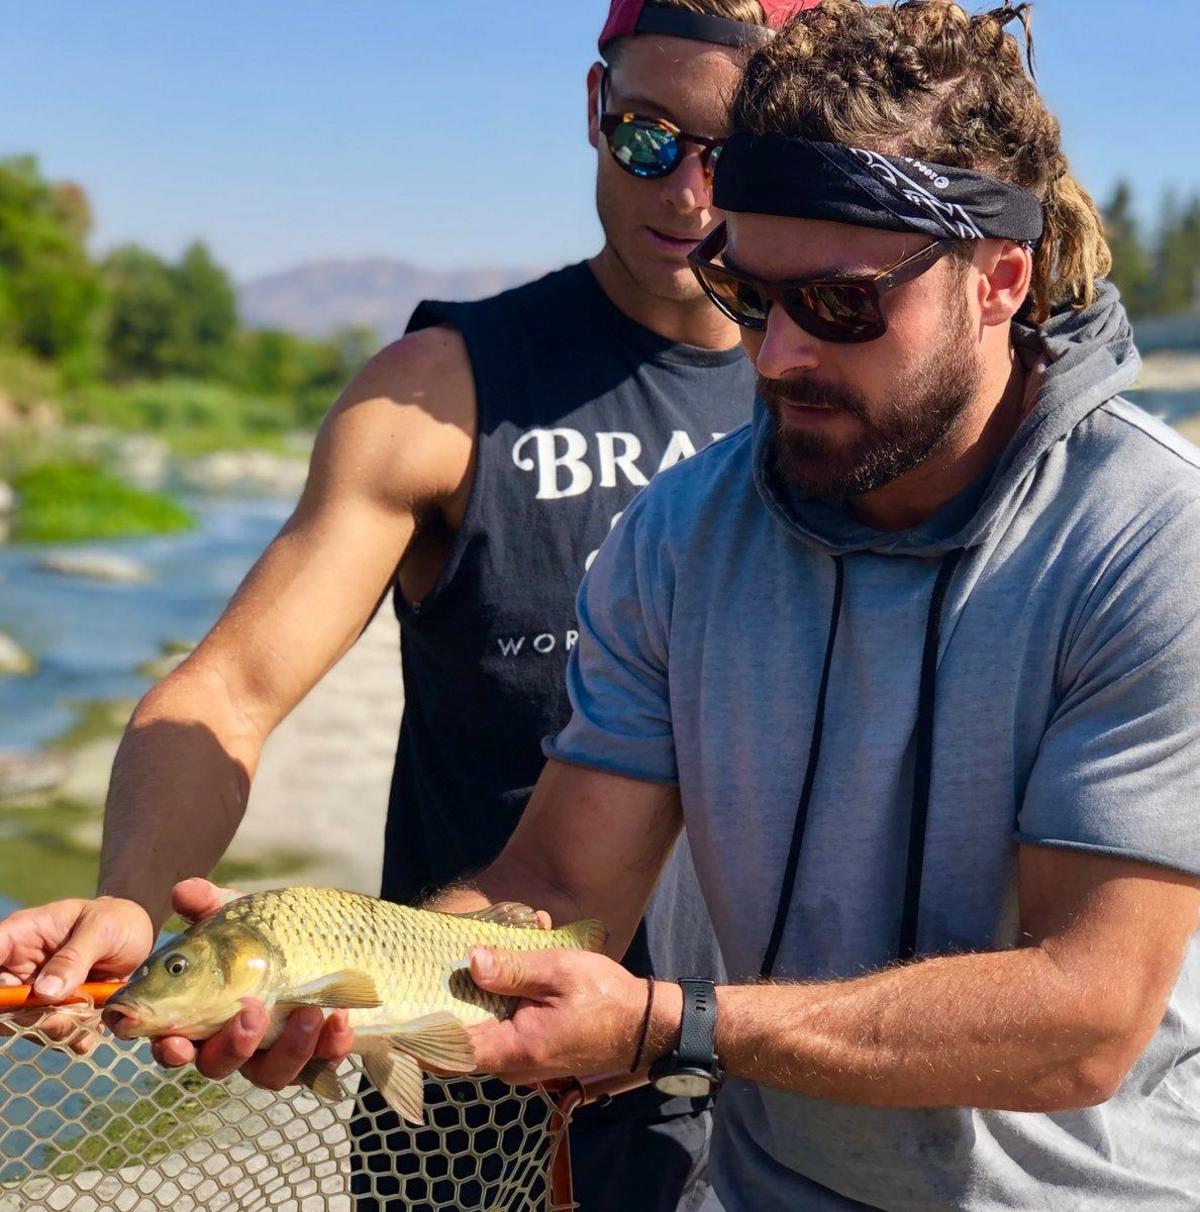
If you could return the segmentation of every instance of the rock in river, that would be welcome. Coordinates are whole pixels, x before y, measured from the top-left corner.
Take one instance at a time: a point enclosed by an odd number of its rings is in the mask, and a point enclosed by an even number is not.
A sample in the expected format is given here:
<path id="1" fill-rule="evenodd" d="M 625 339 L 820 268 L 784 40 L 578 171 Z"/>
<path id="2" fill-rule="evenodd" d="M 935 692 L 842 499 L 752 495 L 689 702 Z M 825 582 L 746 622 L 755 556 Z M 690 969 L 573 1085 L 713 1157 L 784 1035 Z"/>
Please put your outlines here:
<path id="1" fill-rule="evenodd" d="M 12 638 L 3 632 L 0 632 L 0 676 L 15 675 L 19 676 L 32 673 L 35 667 L 33 659 Z"/>
<path id="2" fill-rule="evenodd" d="M 0 800 L 11 799 L 53 792 L 63 783 L 69 772 L 69 761 L 65 754 L 54 751 L 32 752 L 0 751 Z"/>
<path id="3" fill-rule="evenodd" d="M 149 570 L 137 562 L 123 555 L 99 549 L 76 549 L 69 551 L 48 552 L 39 559 L 37 566 L 40 570 L 61 574 L 118 583 L 128 583 L 150 580 Z"/>

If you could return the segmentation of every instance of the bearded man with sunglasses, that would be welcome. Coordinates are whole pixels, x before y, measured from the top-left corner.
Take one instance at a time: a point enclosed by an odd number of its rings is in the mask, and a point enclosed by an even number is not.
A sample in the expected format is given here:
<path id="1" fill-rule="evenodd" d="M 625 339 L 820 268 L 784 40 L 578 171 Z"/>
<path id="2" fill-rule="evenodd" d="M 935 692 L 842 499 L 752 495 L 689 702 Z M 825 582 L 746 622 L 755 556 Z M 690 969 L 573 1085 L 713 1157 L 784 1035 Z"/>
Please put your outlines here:
<path id="1" fill-rule="evenodd" d="M 382 895 L 405 903 L 487 864 L 508 840 L 542 765 L 540 741 L 567 721 L 564 668 L 577 634 L 573 595 L 587 564 L 615 520 L 649 478 L 742 423 L 751 411 L 754 375 L 738 343 L 736 326 L 709 304 L 685 256 L 715 224 L 710 177 L 726 126 L 725 108 L 750 51 L 767 40 L 786 15 L 816 0 L 613 0 L 588 79 L 588 134 L 598 153 L 597 203 L 606 241 L 598 256 L 499 297 L 473 304 L 423 303 L 403 339 L 379 354 L 346 390 L 322 427 L 303 500 L 214 630 L 194 655 L 139 704 L 115 765 L 107 815 L 99 901 L 27 911 L 0 925 L 0 966 L 72 987 L 88 973 L 126 973 L 140 963 L 166 914 L 171 886 L 185 875 L 210 871 L 236 830 L 262 743 L 275 725 L 358 636 L 382 597 L 393 591 L 402 629 L 406 703 L 385 840 Z M 671 1209 L 703 1192 L 709 1120 L 705 1101 L 647 1092 L 580 1115 L 571 1129 L 576 1195 L 585 1211 Z M 718 975 L 719 957 L 685 849 L 680 851 L 627 958 L 638 973 Z M 279 1043 L 246 1066 L 247 1077 L 273 1087 L 293 1081 L 312 1053 L 335 1054 L 347 1038 L 341 1014 L 317 1034 L 321 1018 L 311 1011 L 297 1014 Z M 254 1006 L 196 1057 L 201 1072 L 220 1078 L 253 1056 L 267 1020 Z M 393 1176 L 359 1173 L 354 1180 L 361 1212 L 399 1203 Z M 176 906 L 193 914 L 213 908 L 210 885 L 189 885 Z M 161 1060 L 179 1065 L 196 1053 L 178 1038 L 158 1045 Z M 403 1153 L 408 1137 L 392 1116 L 386 1144 Z"/>
<path id="2" fill-rule="evenodd" d="M 725 1212 L 1027 1212 L 1031 1209 L 1182 1212 L 1200 1203 L 1200 451 L 1120 397 L 1139 365 L 1094 205 L 1068 172 L 1059 134 L 1005 25 L 1030 13 L 1025 3 L 973 16 L 947 0 L 868 5 L 832 0 L 798 18 L 752 58 L 734 101 L 713 195 L 729 218 L 692 256 L 711 299 L 739 324 L 760 379 L 754 421 L 656 480 L 624 514 L 584 580 L 569 678 L 573 711 L 511 843 L 475 883 L 435 902 L 457 912 L 511 897 L 548 909 L 557 920 L 602 916 L 619 955 L 661 861 L 684 828 L 730 974 L 727 984 L 644 982 L 601 955 L 474 951 L 471 974 L 483 988 L 525 999 L 511 1020 L 473 1030 L 478 1064 L 516 1081 L 631 1066 L 667 1089 L 720 1089 L 710 1161 Z"/>

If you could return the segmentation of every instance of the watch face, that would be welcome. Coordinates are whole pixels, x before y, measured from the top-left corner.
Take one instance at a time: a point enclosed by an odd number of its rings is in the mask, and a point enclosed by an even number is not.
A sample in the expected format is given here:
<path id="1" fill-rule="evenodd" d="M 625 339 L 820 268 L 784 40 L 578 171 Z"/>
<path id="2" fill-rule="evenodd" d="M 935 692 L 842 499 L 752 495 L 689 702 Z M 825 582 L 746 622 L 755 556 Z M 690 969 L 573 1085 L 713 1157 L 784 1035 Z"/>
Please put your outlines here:
<path id="1" fill-rule="evenodd" d="M 711 1094 L 715 1084 L 711 1076 L 700 1071 L 682 1071 L 662 1075 L 653 1083 L 660 1092 L 672 1096 L 691 1098 L 703 1098 Z"/>

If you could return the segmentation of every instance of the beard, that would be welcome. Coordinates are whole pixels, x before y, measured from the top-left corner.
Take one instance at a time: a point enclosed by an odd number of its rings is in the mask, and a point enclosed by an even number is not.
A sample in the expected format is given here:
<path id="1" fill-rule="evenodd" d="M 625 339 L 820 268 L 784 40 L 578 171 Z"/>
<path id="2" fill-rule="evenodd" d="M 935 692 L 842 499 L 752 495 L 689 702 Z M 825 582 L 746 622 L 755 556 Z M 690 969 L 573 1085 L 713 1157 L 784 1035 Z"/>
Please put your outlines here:
<path id="1" fill-rule="evenodd" d="M 965 304 L 951 311 L 942 345 L 919 368 L 896 383 L 887 409 L 873 408 L 861 393 L 812 379 L 774 380 L 758 377 L 758 393 L 775 422 L 773 440 L 775 472 L 805 498 L 839 501 L 881 488 L 924 462 L 942 443 L 977 394 L 982 371 L 970 339 L 969 318 Z M 782 418 L 784 402 L 840 409 L 859 421 L 859 435 L 848 443 L 840 443 L 821 433 L 795 429 Z"/>

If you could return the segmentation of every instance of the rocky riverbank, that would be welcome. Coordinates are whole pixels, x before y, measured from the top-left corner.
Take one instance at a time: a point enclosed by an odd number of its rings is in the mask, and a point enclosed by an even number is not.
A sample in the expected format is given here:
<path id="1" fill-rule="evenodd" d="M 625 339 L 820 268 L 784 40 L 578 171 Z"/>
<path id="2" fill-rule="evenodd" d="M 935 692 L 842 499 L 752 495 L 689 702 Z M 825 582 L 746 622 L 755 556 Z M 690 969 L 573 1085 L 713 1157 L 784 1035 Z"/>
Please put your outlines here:
<path id="1" fill-rule="evenodd" d="M 197 533 L 137 541 L 107 553 L 120 561 L 95 563 L 106 550 L 79 558 L 79 548 L 0 549 L 0 635 L 0 658 L 9 658 L 10 670 L 0 676 L 0 896 L 22 903 L 90 893 L 94 889 L 104 800 L 120 733 L 141 690 L 170 671 L 202 635 L 288 510 L 288 501 L 237 499 L 203 509 Z M 270 739 L 259 768 L 245 821 L 219 874 L 247 889 L 297 880 L 377 892 L 383 823 L 401 707 L 397 625 L 387 605 L 356 646 Z M 29 732 L 29 712 L 57 711 L 55 703 L 76 704 L 76 723 L 68 715 L 58 734 Z M 132 693 L 84 702 L 94 684 L 106 697 L 118 686 Z M 32 745 L 24 737 L 47 737 Z"/>

